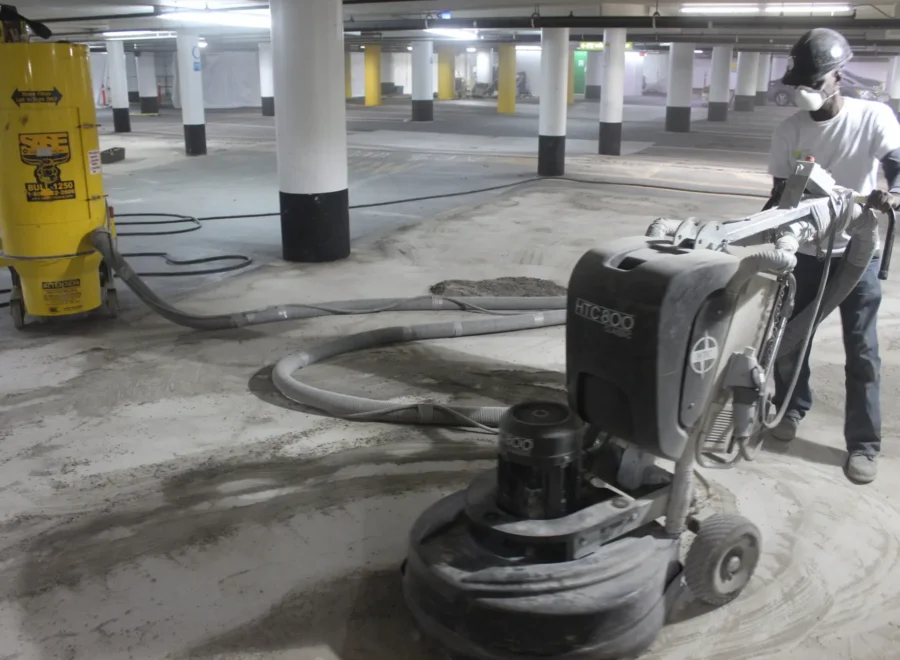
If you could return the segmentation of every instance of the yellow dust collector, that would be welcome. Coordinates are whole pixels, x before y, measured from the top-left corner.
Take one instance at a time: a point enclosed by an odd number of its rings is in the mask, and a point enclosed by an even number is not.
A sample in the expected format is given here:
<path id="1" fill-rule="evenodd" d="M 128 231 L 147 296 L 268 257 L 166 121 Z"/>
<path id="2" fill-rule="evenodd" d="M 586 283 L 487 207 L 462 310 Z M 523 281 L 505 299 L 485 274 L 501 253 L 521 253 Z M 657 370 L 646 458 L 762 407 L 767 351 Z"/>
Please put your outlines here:
<path id="1" fill-rule="evenodd" d="M 113 315 L 117 309 L 112 277 L 88 239 L 93 229 L 110 223 L 103 188 L 96 114 L 93 100 L 88 47 L 64 43 L 6 42 L 0 44 L 0 187 L 0 262 L 14 271 L 10 307 L 16 328 L 24 327 L 26 313 L 39 318 L 85 313 L 105 305 Z"/>

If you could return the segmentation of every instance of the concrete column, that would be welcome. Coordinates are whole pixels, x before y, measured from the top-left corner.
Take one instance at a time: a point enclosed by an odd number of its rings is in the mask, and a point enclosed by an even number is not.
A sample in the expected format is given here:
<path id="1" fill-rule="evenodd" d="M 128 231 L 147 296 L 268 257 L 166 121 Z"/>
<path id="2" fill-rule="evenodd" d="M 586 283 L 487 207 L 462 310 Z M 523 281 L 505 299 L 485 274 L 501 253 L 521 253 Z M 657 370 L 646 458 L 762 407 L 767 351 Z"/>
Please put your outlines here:
<path id="1" fill-rule="evenodd" d="M 562 176 L 565 170 L 565 151 L 569 62 L 572 57 L 569 47 L 569 28 L 543 28 L 541 34 L 541 90 L 539 102 L 539 141 L 538 176 Z"/>
<path id="2" fill-rule="evenodd" d="M 179 86 L 179 96 L 182 108 L 186 153 L 190 156 L 206 155 L 207 151 L 201 64 L 201 52 L 198 35 L 179 32 L 176 39 Z"/>
<path id="3" fill-rule="evenodd" d="M 382 51 L 380 61 L 381 85 L 381 95 L 392 95 L 395 91 L 394 68 L 394 57 L 393 53 Z"/>
<path id="4" fill-rule="evenodd" d="M 381 75 L 382 71 L 381 58 L 381 45 L 367 44 L 365 48 L 364 60 L 365 76 L 365 106 L 381 106 L 382 94 Z M 329 2 L 332 0 L 325 0 Z"/>
<path id="5" fill-rule="evenodd" d="M 713 47 L 712 54 L 709 97 L 708 102 L 708 121 L 727 121 L 729 104 L 731 67 L 733 58 L 733 46 L 727 45 Z"/>
<path id="6" fill-rule="evenodd" d="M 596 50 L 588 51 L 587 58 L 587 63 L 585 93 L 585 100 L 600 100 L 604 74 L 604 51 Z"/>
<path id="7" fill-rule="evenodd" d="M 491 59 L 491 55 L 489 51 L 477 51 L 475 54 L 475 77 L 476 83 L 487 84 L 491 84 L 493 77 L 493 72 Z"/>
<path id="8" fill-rule="evenodd" d="M 693 73 L 694 43 L 674 43 L 670 46 L 669 57 L 669 73 L 665 130 L 671 132 L 690 132 L 691 112 L 693 96 Z"/>
<path id="9" fill-rule="evenodd" d="M 278 111 L 275 118 L 283 259 L 294 262 L 327 262 L 346 258 L 350 253 L 350 225 L 349 218 L 345 91 L 341 75 L 344 59 L 343 17 L 341 0 L 311 0 L 307 2 L 292 0 L 271 0 L 273 56 Z M 316 66 L 301 66 L 312 62 Z"/>
<path id="10" fill-rule="evenodd" d="M 604 31 L 604 48 L 606 64 L 602 87 L 603 91 L 600 103 L 599 154 L 621 156 L 622 128 L 624 105 L 625 58 L 627 30 L 623 28 L 611 28 Z"/>
<path id="11" fill-rule="evenodd" d="M 888 73 L 888 77 L 885 90 L 889 95 L 889 105 L 896 113 L 900 113 L 900 56 L 893 56 L 891 60 Z"/>
<path id="12" fill-rule="evenodd" d="M 275 116 L 274 88 L 274 78 L 272 45 L 269 41 L 258 44 L 259 52 L 260 87 L 262 102 L 262 112 L 263 116 Z"/>
<path id="13" fill-rule="evenodd" d="M 759 53 L 743 51 L 738 53 L 736 91 L 734 99 L 734 111 L 751 111 L 755 108 L 756 100 L 756 83 L 759 65 Z"/>
<path id="14" fill-rule="evenodd" d="M 515 44 L 499 44 L 498 87 L 498 112 L 502 114 L 514 114 L 516 110 L 516 102 L 517 94 L 516 57 Z"/>
<path id="15" fill-rule="evenodd" d="M 131 127 L 129 107 L 127 69 L 123 42 L 119 40 L 112 40 L 107 42 L 107 57 L 111 97 L 111 103 L 113 110 L 114 131 L 118 133 L 131 132 Z"/>
<path id="16" fill-rule="evenodd" d="M 155 56 L 154 52 L 141 52 L 137 54 L 136 60 L 138 83 L 138 90 L 140 102 L 140 112 L 143 114 L 155 114 L 159 113 L 159 93 L 156 75 Z"/>
<path id="17" fill-rule="evenodd" d="M 772 55 L 768 53 L 760 53 L 758 63 L 756 83 L 756 106 L 764 106 L 767 104 L 769 85 L 771 73 L 771 67 Z"/>
<path id="18" fill-rule="evenodd" d="M 451 100 L 455 98 L 455 49 L 453 46 L 443 45 L 438 47 L 438 100 Z"/>
<path id="19" fill-rule="evenodd" d="M 419 41 L 412 44 L 412 80 L 411 84 L 412 116 L 412 121 L 432 121 L 434 105 L 433 94 L 433 41 Z"/>

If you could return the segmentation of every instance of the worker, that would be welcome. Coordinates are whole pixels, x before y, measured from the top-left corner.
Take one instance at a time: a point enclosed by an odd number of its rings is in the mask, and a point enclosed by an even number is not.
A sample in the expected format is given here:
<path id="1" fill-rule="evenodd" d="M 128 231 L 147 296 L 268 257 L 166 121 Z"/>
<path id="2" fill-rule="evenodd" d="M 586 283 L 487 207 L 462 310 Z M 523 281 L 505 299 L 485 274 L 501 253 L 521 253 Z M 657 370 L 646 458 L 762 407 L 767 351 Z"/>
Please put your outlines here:
<path id="1" fill-rule="evenodd" d="M 773 133 L 768 171 L 774 179 L 773 200 L 777 197 L 798 160 L 814 160 L 832 175 L 836 184 L 868 196 L 867 207 L 883 213 L 900 205 L 900 127 L 890 107 L 879 102 L 843 97 L 840 91 L 841 69 L 853 57 L 847 40 L 834 30 L 818 28 L 805 33 L 792 48 L 782 83 L 794 89 L 795 104 L 801 110 L 782 122 Z M 843 469 L 849 480 L 860 485 L 875 480 L 881 445 L 880 378 L 881 365 L 876 324 L 882 293 L 877 275 L 880 258 L 878 253 L 840 307 L 845 355 L 845 404 L 844 435 L 848 455 Z M 801 356 L 798 351 L 779 360 L 775 370 L 776 391 L 774 401 L 781 408 L 798 359 L 804 357 L 801 372 L 782 421 L 771 433 L 777 440 L 793 441 L 803 418 L 812 406 L 808 354 Z M 797 256 L 795 314 L 814 301 L 825 264 L 814 245 L 804 245 Z M 836 266 L 850 239 L 845 233 L 835 238 L 830 274 L 836 273 Z M 877 190 L 879 163 L 883 166 L 889 192 Z"/>

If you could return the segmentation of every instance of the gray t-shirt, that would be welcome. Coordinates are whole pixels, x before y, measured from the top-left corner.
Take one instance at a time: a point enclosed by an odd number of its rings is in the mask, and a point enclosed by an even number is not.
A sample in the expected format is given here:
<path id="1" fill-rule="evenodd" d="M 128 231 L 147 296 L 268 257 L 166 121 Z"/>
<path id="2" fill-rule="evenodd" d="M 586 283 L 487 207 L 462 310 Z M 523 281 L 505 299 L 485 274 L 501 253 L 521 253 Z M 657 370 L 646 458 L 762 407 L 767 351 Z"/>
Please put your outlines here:
<path id="1" fill-rule="evenodd" d="M 845 98 L 840 112 L 834 118 L 821 122 L 815 122 L 807 111 L 800 111 L 783 121 L 776 129 L 772 139 L 769 162 L 769 174 L 776 178 L 786 179 L 793 173 L 796 161 L 811 157 L 832 175 L 837 185 L 854 190 L 862 195 L 867 195 L 878 186 L 879 162 L 891 152 L 900 147 L 900 125 L 891 108 L 879 102 Z M 834 253 L 841 254 L 849 241 L 846 233 L 836 238 Z M 816 255 L 816 245 L 802 245 L 800 253 Z"/>

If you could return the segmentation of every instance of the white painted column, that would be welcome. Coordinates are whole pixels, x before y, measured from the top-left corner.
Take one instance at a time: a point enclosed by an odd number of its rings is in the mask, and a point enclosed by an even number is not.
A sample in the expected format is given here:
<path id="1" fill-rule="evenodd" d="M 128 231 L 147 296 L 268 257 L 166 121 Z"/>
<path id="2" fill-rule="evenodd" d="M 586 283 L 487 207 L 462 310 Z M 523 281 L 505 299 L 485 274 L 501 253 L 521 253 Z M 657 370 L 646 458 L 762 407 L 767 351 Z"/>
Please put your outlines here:
<path id="1" fill-rule="evenodd" d="M 734 111 L 753 111 L 756 104 L 756 83 L 758 75 L 759 61 L 759 53 L 743 51 L 738 53 L 736 91 L 734 99 Z"/>
<path id="2" fill-rule="evenodd" d="M 129 107 L 127 70 L 123 40 L 112 40 L 106 42 L 110 90 L 113 112 L 114 132 L 119 133 L 131 132 L 131 127 Z"/>
<path id="3" fill-rule="evenodd" d="M 434 104 L 434 58 L 432 41 L 419 41 L 412 44 L 412 78 L 411 87 L 412 109 L 412 121 L 432 121 Z"/>
<path id="4" fill-rule="evenodd" d="M 772 55 L 768 53 L 760 53 L 758 61 L 756 84 L 756 106 L 763 106 L 767 104 L 769 85 L 771 73 L 771 67 Z"/>
<path id="5" fill-rule="evenodd" d="M 693 63 L 695 47 L 693 43 L 674 43 L 670 46 L 669 57 L 669 73 L 665 130 L 672 132 L 690 132 L 693 95 Z"/>
<path id="6" fill-rule="evenodd" d="M 138 84 L 138 90 L 140 101 L 140 110 L 142 114 L 155 114 L 159 113 L 159 94 L 156 74 L 155 55 L 152 51 L 137 52 L 136 61 Z"/>
<path id="7" fill-rule="evenodd" d="M 891 58 L 888 73 L 888 77 L 885 89 L 889 96 L 889 104 L 896 113 L 900 113 L 900 56 L 895 56 Z"/>
<path id="8" fill-rule="evenodd" d="M 730 79 L 733 56 L 733 46 L 729 45 L 713 46 L 711 63 L 710 88 L 708 102 L 708 121 L 726 121 L 728 117 L 728 112 L 730 97 Z"/>
<path id="9" fill-rule="evenodd" d="M 627 30 L 623 28 L 613 28 L 604 30 L 604 49 L 606 62 L 600 107 L 599 153 L 603 155 L 621 155 L 622 127 L 624 112 L 625 58 Z"/>
<path id="10" fill-rule="evenodd" d="M 262 103 L 262 112 L 263 116 L 275 116 L 273 55 L 271 42 L 262 42 L 258 44 L 259 54 L 260 88 Z"/>
<path id="11" fill-rule="evenodd" d="M 271 0 L 273 59 L 278 111 L 275 118 L 283 259 L 295 262 L 326 262 L 346 258 L 350 253 L 350 218 L 349 214 L 343 28 L 342 0 Z"/>
<path id="12" fill-rule="evenodd" d="M 569 28 L 543 28 L 541 32 L 541 89 L 539 103 L 539 139 L 538 172 L 539 176 L 562 176 L 565 170 L 565 149 L 568 89 L 569 45 Z"/>
<path id="13" fill-rule="evenodd" d="M 602 88 L 605 64 L 605 52 L 600 50 L 590 50 L 587 54 L 587 66 L 585 86 L 585 100 L 600 100 L 602 97 Z"/>
<path id="14" fill-rule="evenodd" d="M 199 37 L 194 34 L 179 32 L 177 36 L 177 55 L 179 90 L 179 99 L 181 104 L 184 129 L 186 153 L 190 156 L 205 155 L 207 152 L 202 78 L 201 51 Z"/>
<path id="15" fill-rule="evenodd" d="M 489 51 L 478 50 L 475 54 L 475 77 L 476 83 L 491 84 L 493 77 L 493 73 L 491 55 Z"/>
<path id="16" fill-rule="evenodd" d="M 395 89 L 394 60 L 394 53 L 387 52 L 382 49 L 380 62 L 381 72 L 381 90 L 382 96 L 394 94 Z"/>

